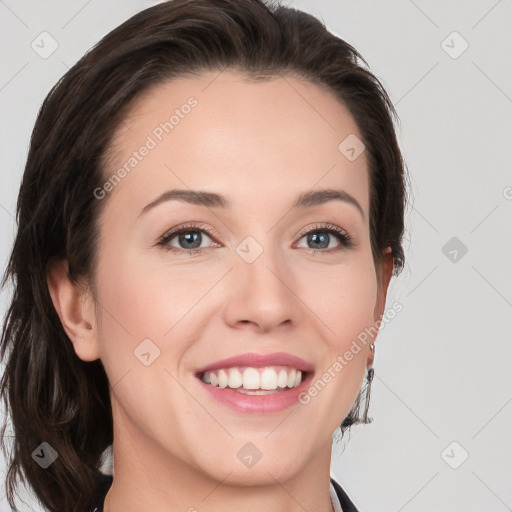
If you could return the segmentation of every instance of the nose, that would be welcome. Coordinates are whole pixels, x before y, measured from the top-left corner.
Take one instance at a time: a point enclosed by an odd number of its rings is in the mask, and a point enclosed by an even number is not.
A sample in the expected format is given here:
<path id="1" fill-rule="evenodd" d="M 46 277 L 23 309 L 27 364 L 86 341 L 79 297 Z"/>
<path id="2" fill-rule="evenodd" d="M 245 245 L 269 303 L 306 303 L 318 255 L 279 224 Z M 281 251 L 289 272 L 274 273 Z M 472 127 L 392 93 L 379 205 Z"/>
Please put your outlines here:
<path id="1" fill-rule="evenodd" d="M 236 253 L 234 259 L 234 268 L 229 274 L 229 279 L 226 283 L 227 301 L 224 311 L 226 323 L 232 327 L 248 329 L 260 332 L 268 332 L 280 326 L 297 323 L 301 310 L 301 302 L 294 291 L 295 280 L 292 270 L 286 262 L 284 256 L 274 249 L 264 248 L 263 252 L 251 263 Z"/>

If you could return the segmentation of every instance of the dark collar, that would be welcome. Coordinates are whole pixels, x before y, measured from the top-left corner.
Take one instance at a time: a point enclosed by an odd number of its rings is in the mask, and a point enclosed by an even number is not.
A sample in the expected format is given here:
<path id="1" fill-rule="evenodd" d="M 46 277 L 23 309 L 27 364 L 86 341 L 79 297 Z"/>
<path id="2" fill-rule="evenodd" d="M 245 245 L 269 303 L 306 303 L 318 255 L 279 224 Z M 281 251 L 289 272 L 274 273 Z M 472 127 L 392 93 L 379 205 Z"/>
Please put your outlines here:
<path id="1" fill-rule="evenodd" d="M 107 493 L 110 488 L 113 481 L 113 476 L 104 474 L 101 473 L 97 480 L 97 485 L 94 502 L 95 504 L 91 510 L 91 512 L 103 512 L 103 507 L 105 498 Z"/>
<path id="2" fill-rule="evenodd" d="M 339 484 L 331 477 L 330 481 L 334 487 L 342 508 L 343 512 L 359 512 L 348 496 Z"/>

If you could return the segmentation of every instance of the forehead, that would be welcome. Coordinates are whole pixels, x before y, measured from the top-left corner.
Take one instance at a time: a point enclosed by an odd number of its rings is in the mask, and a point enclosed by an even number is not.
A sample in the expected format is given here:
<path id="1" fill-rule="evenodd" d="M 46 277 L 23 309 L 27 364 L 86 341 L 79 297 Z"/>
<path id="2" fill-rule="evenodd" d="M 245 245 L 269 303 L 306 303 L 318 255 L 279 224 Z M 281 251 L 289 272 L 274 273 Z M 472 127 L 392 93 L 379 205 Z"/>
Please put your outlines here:
<path id="1" fill-rule="evenodd" d="M 133 191 L 142 189 L 156 193 L 163 185 L 196 188 L 221 189 L 239 193 L 247 191 L 246 200 L 258 190 L 282 190 L 284 185 L 304 191 L 312 188 L 321 181 L 322 188 L 341 185 L 356 195 L 364 208 L 368 210 L 366 154 L 350 162 L 340 149 L 340 144 L 349 137 L 362 138 L 356 123 L 346 107 L 328 89 L 291 75 L 281 75 L 265 81 L 254 81 L 242 73 L 231 71 L 212 71 L 193 77 L 186 77 L 158 83 L 144 91 L 132 105 L 119 126 L 108 154 L 107 177 L 123 166 L 129 169 L 129 175 L 116 187 L 115 194 L 122 192 L 134 200 Z M 142 157 L 138 154 L 144 146 L 149 148 Z"/>
<path id="2" fill-rule="evenodd" d="M 294 121 L 300 121 L 293 132 L 307 131 L 309 137 L 314 138 L 314 129 L 318 127 L 321 137 L 329 130 L 340 135 L 344 132 L 360 135 L 356 122 L 341 101 L 330 88 L 322 84 L 316 84 L 294 75 L 276 75 L 263 80 L 254 80 L 243 72 L 229 71 L 208 71 L 196 76 L 182 77 L 158 83 L 141 92 L 131 105 L 116 133 L 116 140 L 125 139 L 128 131 L 134 128 L 150 130 L 152 121 L 164 122 L 169 120 L 174 112 L 182 119 L 188 112 L 180 112 L 191 98 L 196 99 L 198 108 L 194 108 L 194 118 L 200 118 L 201 122 L 214 122 L 218 131 L 224 128 L 223 121 L 229 120 L 229 128 L 238 130 L 250 127 L 255 135 L 262 121 L 269 132 L 272 127 L 266 123 L 278 121 L 278 125 L 288 125 Z M 177 129 L 172 136 L 180 135 Z"/>

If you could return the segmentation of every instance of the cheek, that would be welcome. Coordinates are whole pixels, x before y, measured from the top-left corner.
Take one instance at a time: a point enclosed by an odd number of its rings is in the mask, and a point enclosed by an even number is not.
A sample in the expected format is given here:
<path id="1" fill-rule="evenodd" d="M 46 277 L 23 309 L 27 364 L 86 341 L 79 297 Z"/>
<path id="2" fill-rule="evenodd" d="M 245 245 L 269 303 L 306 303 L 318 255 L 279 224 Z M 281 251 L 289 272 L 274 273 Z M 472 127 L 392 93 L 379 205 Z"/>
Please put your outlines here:
<path id="1" fill-rule="evenodd" d="M 160 261 L 157 265 L 149 258 L 133 256 L 126 252 L 115 258 L 105 258 L 99 268 L 100 299 L 111 314 L 108 322 L 115 320 L 134 338 L 152 337 L 159 339 L 163 338 L 178 320 L 184 316 L 191 308 L 206 287 L 202 279 L 194 278 L 194 274 L 178 267 L 171 268 Z"/>
<path id="2" fill-rule="evenodd" d="M 368 346 L 371 340 L 364 338 L 367 329 L 374 325 L 373 315 L 377 292 L 377 281 L 372 260 L 361 255 L 359 260 L 351 260 L 350 264 L 333 267 L 323 273 L 315 272 L 316 280 L 311 275 L 311 282 L 317 285 L 304 289 L 303 294 L 307 294 L 306 304 L 312 304 L 315 315 L 319 319 L 317 325 L 323 334 L 322 339 L 323 343 L 319 343 L 317 353 L 321 361 L 321 365 L 306 393 L 302 396 L 301 403 L 309 412 L 310 429 L 333 432 L 347 415 L 360 389 L 364 372 L 367 362 Z"/>
<path id="3" fill-rule="evenodd" d="M 377 297 L 377 282 L 374 265 L 371 257 L 361 254 L 357 257 L 352 258 L 345 264 L 321 267 L 317 266 L 313 269 L 305 270 L 300 279 L 301 287 L 299 295 L 310 308 L 323 325 L 322 331 L 327 332 L 326 339 L 330 340 L 333 349 L 341 350 L 374 322 L 373 314 Z"/>
<path id="4" fill-rule="evenodd" d="M 126 252 L 115 255 L 106 251 L 106 256 L 98 268 L 98 286 L 101 320 L 99 324 L 99 336 L 101 347 L 101 358 L 115 397 L 112 401 L 118 423 L 126 426 L 132 424 L 156 439 L 163 434 L 157 429 L 176 424 L 176 410 L 184 417 L 192 413 L 192 404 L 185 400 L 179 386 L 170 375 L 180 378 L 179 365 L 189 344 L 185 331 L 187 314 L 197 300 L 198 289 L 190 286 L 190 280 L 177 277 L 179 273 L 152 268 L 150 262 L 131 256 Z M 159 421 L 147 421 L 155 416 L 155 411 L 159 411 Z"/>

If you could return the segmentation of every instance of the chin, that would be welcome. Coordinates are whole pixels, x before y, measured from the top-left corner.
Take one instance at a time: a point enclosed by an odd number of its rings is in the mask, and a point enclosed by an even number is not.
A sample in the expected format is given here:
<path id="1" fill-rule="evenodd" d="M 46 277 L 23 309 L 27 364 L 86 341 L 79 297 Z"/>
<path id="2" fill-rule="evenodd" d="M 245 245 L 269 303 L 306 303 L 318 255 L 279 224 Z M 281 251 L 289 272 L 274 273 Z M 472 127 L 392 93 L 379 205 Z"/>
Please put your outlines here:
<path id="1" fill-rule="evenodd" d="M 236 450 L 229 449 L 210 453 L 206 468 L 204 458 L 201 462 L 203 469 L 212 479 L 223 482 L 223 484 L 235 486 L 274 485 L 276 481 L 283 482 L 288 480 L 300 471 L 305 462 L 304 458 L 306 454 L 303 445 L 292 446 L 288 447 L 276 439 L 277 443 L 272 443 L 264 439 L 264 433 L 259 440 L 252 435 L 254 442 L 238 440 Z"/>

